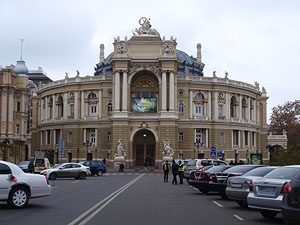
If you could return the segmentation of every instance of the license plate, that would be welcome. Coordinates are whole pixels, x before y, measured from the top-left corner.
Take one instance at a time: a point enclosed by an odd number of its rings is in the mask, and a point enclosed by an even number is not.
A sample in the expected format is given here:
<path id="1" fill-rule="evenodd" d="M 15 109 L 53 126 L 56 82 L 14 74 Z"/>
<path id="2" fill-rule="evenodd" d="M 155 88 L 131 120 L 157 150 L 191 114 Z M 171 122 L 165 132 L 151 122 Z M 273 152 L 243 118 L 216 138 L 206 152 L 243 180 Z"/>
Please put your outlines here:
<path id="1" fill-rule="evenodd" d="M 275 191 L 275 189 L 271 187 L 259 187 L 258 191 L 259 189 L 259 193 L 264 193 L 268 194 L 276 192 Z"/>
<path id="2" fill-rule="evenodd" d="M 230 185 L 234 188 L 241 188 L 242 186 L 242 184 L 231 183 L 233 184 Z"/>

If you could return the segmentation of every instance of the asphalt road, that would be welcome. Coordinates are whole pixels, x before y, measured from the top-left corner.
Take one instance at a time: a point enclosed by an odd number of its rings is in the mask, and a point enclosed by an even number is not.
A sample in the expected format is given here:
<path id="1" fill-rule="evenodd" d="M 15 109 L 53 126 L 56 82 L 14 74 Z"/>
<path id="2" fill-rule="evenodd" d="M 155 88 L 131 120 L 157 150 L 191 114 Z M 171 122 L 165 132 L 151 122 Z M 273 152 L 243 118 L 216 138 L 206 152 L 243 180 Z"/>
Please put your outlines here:
<path id="1" fill-rule="evenodd" d="M 217 194 L 204 195 L 187 184 L 179 185 L 172 185 L 170 181 L 167 183 L 163 182 L 163 177 L 162 173 L 112 173 L 106 174 L 102 177 L 88 177 L 87 180 L 59 179 L 55 181 L 51 181 L 52 189 L 52 194 L 48 197 L 37 199 L 31 199 L 28 206 L 23 209 L 11 209 L 4 203 L 0 203 L 0 224 L 3 225 L 70 225 L 82 225 L 86 224 L 91 225 L 101 224 L 108 225 L 141 225 L 160 224 L 165 225 L 170 224 L 174 225 L 179 224 L 232 225 L 247 224 L 251 225 L 284 224 L 280 214 L 275 220 L 269 221 L 262 218 L 259 212 L 239 207 L 235 202 L 222 200 Z"/>

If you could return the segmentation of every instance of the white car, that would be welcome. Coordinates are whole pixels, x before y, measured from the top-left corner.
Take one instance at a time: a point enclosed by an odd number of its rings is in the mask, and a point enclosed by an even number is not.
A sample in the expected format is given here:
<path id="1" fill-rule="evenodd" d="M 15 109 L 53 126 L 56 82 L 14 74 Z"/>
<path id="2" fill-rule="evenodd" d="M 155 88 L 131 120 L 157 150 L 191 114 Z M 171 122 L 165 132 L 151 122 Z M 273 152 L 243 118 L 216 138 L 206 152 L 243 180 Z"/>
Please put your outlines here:
<path id="1" fill-rule="evenodd" d="M 27 205 L 30 198 L 37 198 L 51 195 L 51 187 L 47 178 L 44 176 L 36 174 L 31 174 L 25 173 L 15 164 L 4 161 L 0 161 L 0 201 L 6 201 L 11 207 L 16 208 L 21 208 Z"/>

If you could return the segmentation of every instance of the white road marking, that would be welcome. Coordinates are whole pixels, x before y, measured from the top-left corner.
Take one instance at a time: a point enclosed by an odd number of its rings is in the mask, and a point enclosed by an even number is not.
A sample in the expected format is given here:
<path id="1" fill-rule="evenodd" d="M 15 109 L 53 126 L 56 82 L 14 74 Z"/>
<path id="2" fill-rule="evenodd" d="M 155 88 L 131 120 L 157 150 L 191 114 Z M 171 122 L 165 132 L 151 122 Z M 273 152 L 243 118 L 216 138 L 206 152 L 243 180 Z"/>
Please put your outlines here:
<path id="1" fill-rule="evenodd" d="M 57 188 L 59 186 L 52 186 L 54 187 L 50 187 L 53 188 Z"/>
<path id="2" fill-rule="evenodd" d="M 130 182 L 120 188 L 116 191 L 111 194 L 99 202 L 91 208 L 85 212 L 81 214 L 81 215 L 67 225 L 73 225 L 77 223 L 85 217 L 86 217 L 80 224 L 78 225 L 83 225 L 90 221 L 90 220 L 104 208 L 113 200 L 119 195 L 143 176 L 145 175 L 143 174 L 142 174 Z M 103 203 L 104 203 L 101 207 L 96 210 L 95 209 L 101 205 Z M 92 214 L 91 212 L 94 210 L 95 210 Z M 87 218 L 86 216 L 89 214 L 90 214 Z M 105 203 L 103 202 L 108 201 Z"/>
<path id="3" fill-rule="evenodd" d="M 156 174 L 158 176 L 161 174 Z"/>
<path id="4" fill-rule="evenodd" d="M 75 183 L 81 182 L 79 181 L 72 181 L 74 182 L 70 182 L 74 184 Z"/>
<path id="5" fill-rule="evenodd" d="M 224 206 L 219 203 L 215 201 L 212 201 L 213 203 L 222 208 Z"/>
<path id="6" fill-rule="evenodd" d="M 241 221 L 243 221 L 245 220 L 237 215 L 233 215 L 234 217 Z"/>
<path id="7" fill-rule="evenodd" d="M 152 173 L 148 175 L 154 175 Z"/>
<path id="8" fill-rule="evenodd" d="M 196 188 L 194 186 L 193 189 L 198 192 L 200 190 Z"/>

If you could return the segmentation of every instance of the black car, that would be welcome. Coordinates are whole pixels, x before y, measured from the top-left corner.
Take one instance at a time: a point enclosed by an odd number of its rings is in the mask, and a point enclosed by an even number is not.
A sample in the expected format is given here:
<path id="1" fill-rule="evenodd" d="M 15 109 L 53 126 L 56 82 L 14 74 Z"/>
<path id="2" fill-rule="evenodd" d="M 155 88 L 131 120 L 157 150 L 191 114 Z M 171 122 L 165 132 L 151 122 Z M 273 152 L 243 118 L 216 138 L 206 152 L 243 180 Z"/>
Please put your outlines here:
<path id="1" fill-rule="evenodd" d="M 227 181 L 229 177 L 236 176 L 240 176 L 253 169 L 264 166 L 262 165 L 239 165 L 235 166 L 232 166 L 234 167 L 228 169 L 223 172 L 216 173 L 209 179 L 211 180 L 209 183 L 208 187 L 209 191 L 215 192 L 219 192 L 222 198 L 227 199 L 226 193 L 225 191 L 227 187 Z"/>
<path id="2" fill-rule="evenodd" d="M 21 162 L 17 164 L 24 172 L 33 173 L 34 173 L 34 166 L 32 161 L 21 161 Z"/>
<path id="3" fill-rule="evenodd" d="M 298 172 L 292 179 L 290 182 L 285 183 L 283 190 L 284 193 L 282 203 L 282 211 L 281 209 L 283 220 L 284 218 L 285 223 L 290 224 L 295 224 L 295 225 L 300 223 L 300 172 Z"/>

